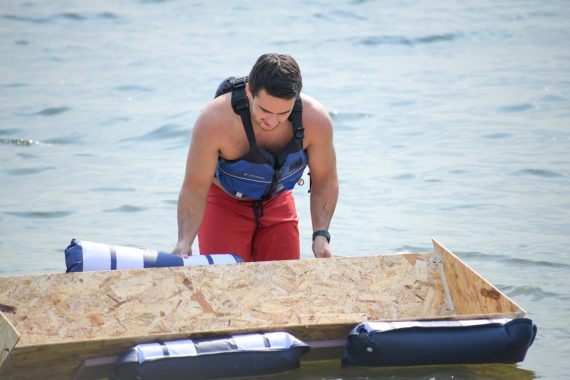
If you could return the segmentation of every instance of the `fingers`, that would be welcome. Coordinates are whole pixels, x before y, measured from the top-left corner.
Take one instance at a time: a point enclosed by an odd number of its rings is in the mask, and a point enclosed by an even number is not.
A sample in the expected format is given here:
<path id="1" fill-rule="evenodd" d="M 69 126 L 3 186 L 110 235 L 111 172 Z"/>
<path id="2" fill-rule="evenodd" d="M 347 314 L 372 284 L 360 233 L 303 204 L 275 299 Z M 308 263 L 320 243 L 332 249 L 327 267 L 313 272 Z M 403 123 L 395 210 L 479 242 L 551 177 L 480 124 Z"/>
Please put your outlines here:
<path id="1" fill-rule="evenodd" d="M 316 254 L 315 256 L 318 258 L 331 258 L 333 256 L 331 251 L 330 249 L 326 249 L 323 251 L 318 253 L 318 255 Z"/>
<path id="2" fill-rule="evenodd" d="M 333 257 L 332 251 L 326 239 L 316 239 L 313 243 L 312 247 L 313 251 L 314 254 L 316 258 L 329 258 Z"/>
<path id="3" fill-rule="evenodd" d="M 192 255 L 192 247 L 181 247 L 177 245 L 172 251 L 171 253 L 174 255 L 176 255 L 180 256 L 184 258 L 187 258 Z"/>

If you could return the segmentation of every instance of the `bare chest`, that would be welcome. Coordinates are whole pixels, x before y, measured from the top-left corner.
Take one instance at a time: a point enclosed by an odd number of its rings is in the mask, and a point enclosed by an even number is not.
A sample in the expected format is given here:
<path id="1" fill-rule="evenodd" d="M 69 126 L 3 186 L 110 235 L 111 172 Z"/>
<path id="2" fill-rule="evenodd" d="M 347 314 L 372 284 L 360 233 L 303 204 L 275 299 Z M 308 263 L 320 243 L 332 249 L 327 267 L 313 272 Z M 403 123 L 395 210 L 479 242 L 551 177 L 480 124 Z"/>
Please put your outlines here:
<path id="1" fill-rule="evenodd" d="M 222 140 L 222 148 L 220 152 L 220 156 L 229 160 L 235 160 L 241 158 L 249 152 L 250 146 L 244 127 L 239 117 L 236 123 L 232 122 L 228 127 L 226 136 L 219 136 Z M 279 126 L 276 130 L 270 131 L 264 131 L 254 126 L 254 132 L 257 145 L 276 156 L 286 148 L 293 136 L 291 123 L 288 121 Z"/>

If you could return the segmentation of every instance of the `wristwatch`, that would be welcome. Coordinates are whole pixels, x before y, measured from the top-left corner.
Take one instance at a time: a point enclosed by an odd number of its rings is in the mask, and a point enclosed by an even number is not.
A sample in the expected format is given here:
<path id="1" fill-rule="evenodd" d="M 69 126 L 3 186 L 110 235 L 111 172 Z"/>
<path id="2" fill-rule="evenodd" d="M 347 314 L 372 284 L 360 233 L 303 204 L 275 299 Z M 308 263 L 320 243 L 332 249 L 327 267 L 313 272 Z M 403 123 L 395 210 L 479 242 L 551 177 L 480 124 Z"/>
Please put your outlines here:
<path id="1" fill-rule="evenodd" d="M 313 231 L 312 238 L 313 242 L 317 236 L 322 236 L 326 238 L 328 243 L 330 243 L 330 234 L 328 231 L 324 230 L 318 230 L 314 232 Z"/>

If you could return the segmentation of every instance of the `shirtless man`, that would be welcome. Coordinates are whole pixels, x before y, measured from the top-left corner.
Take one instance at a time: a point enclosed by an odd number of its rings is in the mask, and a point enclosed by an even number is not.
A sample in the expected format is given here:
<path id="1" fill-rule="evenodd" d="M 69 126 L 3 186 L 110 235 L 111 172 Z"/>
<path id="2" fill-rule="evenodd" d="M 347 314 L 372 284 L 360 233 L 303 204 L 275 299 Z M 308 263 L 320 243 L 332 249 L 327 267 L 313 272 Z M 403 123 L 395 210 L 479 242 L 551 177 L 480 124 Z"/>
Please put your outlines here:
<path id="1" fill-rule="evenodd" d="M 308 166 L 311 180 L 310 205 L 313 233 L 312 251 L 317 258 L 331 257 L 329 226 L 333 215 L 338 197 L 338 184 L 332 122 L 328 113 L 318 101 L 301 93 L 302 79 L 298 64 L 291 56 L 283 54 L 264 54 L 257 60 L 248 77 L 229 78 L 220 85 L 214 99 L 204 108 L 195 124 L 187 160 L 185 176 L 178 200 L 178 241 L 172 253 L 184 256 L 192 255 L 192 245 L 197 235 L 200 254 L 235 253 L 247 261 L 300 259 L 300 246 L 297 215 L 291 189 L 300 181 L 304 168 Z"/>

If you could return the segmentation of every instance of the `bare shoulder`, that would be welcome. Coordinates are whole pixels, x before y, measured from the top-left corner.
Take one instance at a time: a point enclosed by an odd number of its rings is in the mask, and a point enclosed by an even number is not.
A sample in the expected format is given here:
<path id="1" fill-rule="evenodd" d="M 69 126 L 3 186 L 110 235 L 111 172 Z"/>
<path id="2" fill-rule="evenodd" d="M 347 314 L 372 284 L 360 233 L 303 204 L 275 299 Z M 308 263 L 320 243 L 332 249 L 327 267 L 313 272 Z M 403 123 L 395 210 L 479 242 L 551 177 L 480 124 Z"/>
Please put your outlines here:
<path id="1" fill-rule="evenodd" d="M 214 99 L 207 104 L 201 112 L 196 121 L 193 134 L 201 139 L 219 139 L 227 133 L 226 129 L 231 125 L 234 118 L 234 113 L 231 107 L 231 101 L 230 97 L 226 95 L 223 95 Z"/>
<path id="2" fill-rule="evenodd" d="M 321 139 L 326 136 L 332 137 L 332 129 L 333 127 L 331 118 L 329 113 L 323 105 L 319 101 L 314 98 L 302 93 L 301 97 L 303 105 L 303 125 L 305 129 L 306 139 L 309 144 L 316 139 L 316 135 Z"/>

